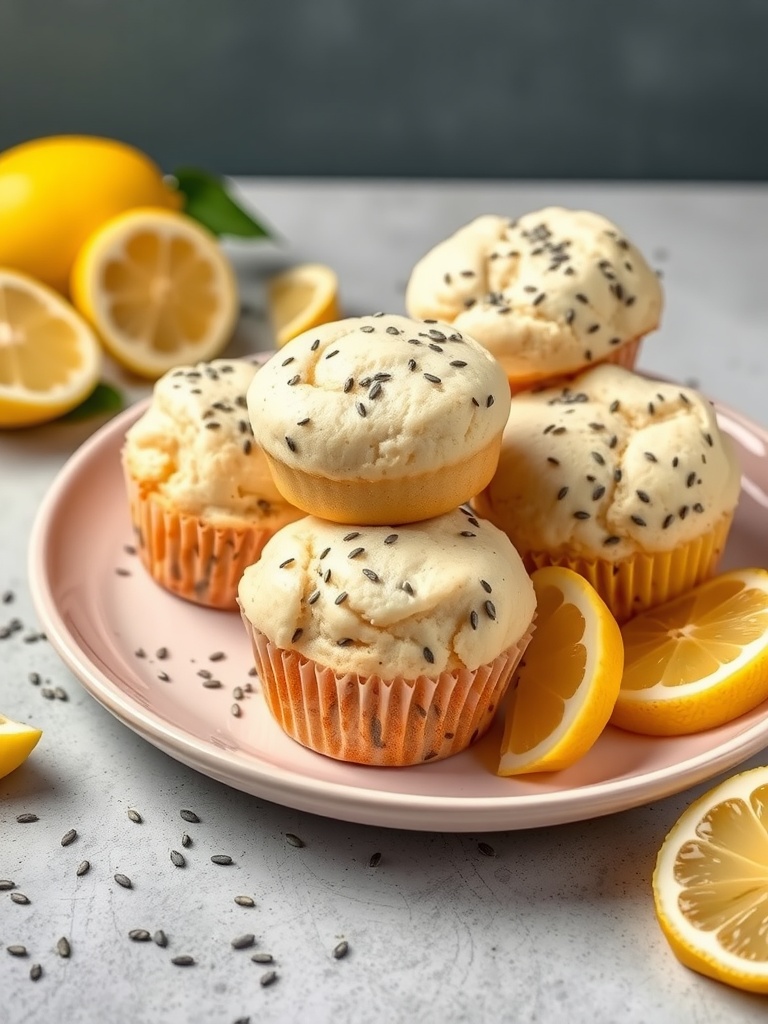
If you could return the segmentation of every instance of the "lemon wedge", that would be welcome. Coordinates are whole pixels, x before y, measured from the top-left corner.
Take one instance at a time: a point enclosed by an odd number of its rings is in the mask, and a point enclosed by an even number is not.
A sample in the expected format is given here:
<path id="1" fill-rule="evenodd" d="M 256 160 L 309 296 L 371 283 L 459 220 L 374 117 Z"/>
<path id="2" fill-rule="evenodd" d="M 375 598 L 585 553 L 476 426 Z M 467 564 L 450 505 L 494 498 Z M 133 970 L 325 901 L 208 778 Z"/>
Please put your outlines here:
<path id="1" fill-rule="evenodd" d="M 583 577 L 564 567 L 544 567 L 531 574 L 537 600 L 536 628 L 511 685 L 505 716 L 505 725 L 498 774 L 505 776 L 536 772 L 561 770 L 573 764 L 592 747 L 608 722 L 619 691 L 623 661 L 621 634 L 615 619 L 596 591 Z"/>
<path id="2" fill-rule="evenodd" d="M 27 758 L 36 745 L 42 735 L 42 731 L 25 724 L 19 723 L 0 715 L 0 778 L 8 775 L 22 764 Z"/>
<path id="3" fill-rule="evenodd" d="M 74 305 L 93 326 L 107 349 L 125 368 L 153 380 L 177 365 L 209 360 L 219 354 L 230 339 L 238 311 L 238 290 L 232 266 L 214 236 L 183 213 L 146 208 L 132 210 L 110 219 L 91 235 L 78 253 L 72 271 L 71 292 Z"/>
<path id="4" fill-rule="evenodd" d="M 0 427 L 21 427 L 51 420 L 75 407 L 88 396 L 97 384 L 101 365 L 101 349 L 91 329 L 67 302 L 46 286 L 19 272 L 0 268 Z"/>
<path id="5" fill-rule="evenodd" d="M 303 264 L 291 268 L 271 278 L 267 283 L 269 309 L 277 348 L 281 347 L 293 338 L 314 327 L 339 319 L 340 315 L 338 303 L 338 277 L 331 268 L 321 264 Z"/>
<path id="6" fill-rule="evenodd" d="M 674 953 L 687 967 L 732 986 L 755 992 L 768 993 L 768 931 L 765 924 L 768 901 L 768 767 L 760 767 L 739 774 L 723 782 L 693 803 L 680 817 L 661 846 L 653 877 L 653 891 L 657 918 Z"/>
<path id="7" fill-rule="evenodd" d="M 624 678 L 611 722 L 630 731 L 654 735 L 684 735 L 724 724 L 768 699 L 768 571 L 759 567 L 722 573 L 672 601 L 636 616 L 622 627 L 625 652 Z"/>

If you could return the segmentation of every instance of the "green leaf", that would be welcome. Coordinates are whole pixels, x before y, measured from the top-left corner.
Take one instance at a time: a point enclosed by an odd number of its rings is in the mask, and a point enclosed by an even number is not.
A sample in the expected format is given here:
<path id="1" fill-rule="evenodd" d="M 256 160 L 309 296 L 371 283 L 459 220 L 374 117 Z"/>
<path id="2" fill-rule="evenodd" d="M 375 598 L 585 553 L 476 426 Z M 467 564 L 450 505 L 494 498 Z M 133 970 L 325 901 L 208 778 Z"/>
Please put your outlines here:
<path id="1" fill-rule="evenodd" d="M 270 232 L 239 205 L 228 191 L 223 180 L 199 168 L 182 168 L 172 172 L 179 190 L 184 196 L 184 212 L 196 220 L 217 236 L 225 235 L 252 238 L 270 238 Z"/>
<path id="2" fill-rule="evenodd" d="M 122 410 L 125 404 L 123 394 L 111 385 L 101 381 L 86 399 L 79 405 L 60 418 L 65 422 L 73 422 L 99 415 L 114 414 Z"/>

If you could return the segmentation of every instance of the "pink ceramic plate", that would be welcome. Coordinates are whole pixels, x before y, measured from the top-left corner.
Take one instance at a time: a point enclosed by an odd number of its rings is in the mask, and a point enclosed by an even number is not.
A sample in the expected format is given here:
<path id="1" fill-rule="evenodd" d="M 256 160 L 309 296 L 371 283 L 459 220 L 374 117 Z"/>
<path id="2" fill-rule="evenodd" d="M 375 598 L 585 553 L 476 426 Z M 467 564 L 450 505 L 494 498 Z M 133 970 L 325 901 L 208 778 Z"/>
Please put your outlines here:
<path id="1" fill-rule="evenodd" d="M 637 736 L 609 727 L 589 754 L 570 770 L 536 778 L 501 779 L 493 771 L 500 739 L 499 726 L 469 751 L 440 763 L 412 768 L 384 769 L 344 764 L 310 752 L 286 737 L 273 722 L 258 691 L 258 680 L 249 675 L 250 649 L 238 615 L 201 609 L 159 590 L 129 550 L 132 538 L 118 456 L 125 430 L 147 406 L 144 402 L 115 418 L 83 445 L 64 468 L 46 497 L 34 524 L 30 553 L 30 578 L 35 605 L 49 639 L 89 692 L 120 720 L 174 758 L 228 785 L 285 805 L 356 822 L 423 830 L 474 831 L 524 828 L 584 819 L 617 811 L 675 793 L 734 766 L 768 744 L 768 704 L 723 727 L 690 737 L 662 739 Z M 726 555 L 726 566 L 768 565 L 768 433 L 734 412 L 718 408 L 721 425 L 734 438 L 743 468 L 743 494 Z M 241 702 L 241 717 L 231 715 L 233 687 L 254 685 Z M 205 672 L 223 683 L 219 690 L 202 687 Z M 156 652 L 164 646 L 170 654 L 161 660 Z"/>

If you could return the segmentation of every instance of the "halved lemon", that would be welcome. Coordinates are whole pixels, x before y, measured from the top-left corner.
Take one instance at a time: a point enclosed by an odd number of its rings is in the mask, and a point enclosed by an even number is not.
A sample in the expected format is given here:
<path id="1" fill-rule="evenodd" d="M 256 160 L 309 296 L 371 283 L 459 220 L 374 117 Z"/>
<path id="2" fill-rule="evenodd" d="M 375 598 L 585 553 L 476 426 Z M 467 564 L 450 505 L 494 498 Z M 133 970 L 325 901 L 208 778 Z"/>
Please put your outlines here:
<path id="1" fill-rule="evenodd" d="M 730 985 L 755 992 L 768 993 L 768 771 L 768 767 L 759 767 L 732 777 L 702 796 L 683 813 L 664 841 L 659 853 L 653 877 L 655 908 L 660 925 L 676 956 L 688 967 Z"/>
<path id="2" fill-rule="evenodd" d="M 325 323 L 339 319 L 340 315 L 338 303 L 338 277 L 331 268 L 321 264 L 303 264 L 291 268 L 271 278 L 267 283 L 269 310 L 275 336 L 275 343 L 278 348 L 305 331 Z"/>
<path id="3" fill-rule="evenodd" d="M 140 375 L 154 380 L 174 366 L 208 360 L 219 354 L 230 339 L 238 312 L 238 290 L 232 266 L 214 236 L 185 214 L 148 208 L 131 210 L 108 221 L 91 236 L 79 252 L 72 271 L 71 292 L 74 304 L 93 326 L 109 352 L 123 365 Z"/>
<path id="4" fill-rule="evenodd" d="M 573 764 L 593 746 L 607 724 L 619 691 L 623 662 L 621 634 L 615 619 L 596 591 L 583 577 L 564 567 L 545 567 L 534 572 L 532 578 L 537 600 L 536 628 L 511 685 L 505 716 L 505 725 L 498 774 L 505 776 L 564 769 Z"/>
<path id="5" fill-rule="evenodd" d="M 622 627 L 625 651 L 624 677 L 611 722 L 630 731 L 655 735 L 681 735 L 700 731 L 728 722 L 768 699 L 768 571 L 761 568 L 749 568 L 723 573 L 670 602 L 636 616 Z"/>
<path id="6" fill-rule="evenodd" d="M 42 731 L 25 724 L 19 723 L 0 715 L 0 777 L 4 777 L 17 768 L 25 761 L 41 737 Z"/>
<path id="7" fill-rule="evenodd" d="M 0 427 L 20 427 L 48 421 L 72 409 L 87 397 L 97 384 L 101 365 L 101 349 L 90 327 L 60 295 L 30 277 L 15 271 L 0 268 Z"/>

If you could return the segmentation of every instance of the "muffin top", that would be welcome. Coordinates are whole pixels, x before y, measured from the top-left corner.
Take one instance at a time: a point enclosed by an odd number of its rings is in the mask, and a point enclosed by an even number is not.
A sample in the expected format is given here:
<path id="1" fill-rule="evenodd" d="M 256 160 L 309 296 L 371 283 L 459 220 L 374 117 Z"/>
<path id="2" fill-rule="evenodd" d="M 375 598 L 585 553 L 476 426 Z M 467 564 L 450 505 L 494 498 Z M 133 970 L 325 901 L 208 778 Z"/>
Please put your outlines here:
<path id="1" fill-rule="evenodd" d="M 247 519 L 256 521 L 269 518 L 271 528 L 300 515 L 276 490 L 265 458 L 254 441 L 246 409 L 246 391 L 257 371 L 257 366 L 248 362 L 220 360 L 172 369 L 156 382 L 149 408 L 127 431 L 122 456 L 125 469 L 139 484 L 144 494 L 155 492 L 179 511 L 214 520 Z"/>
<path id="2" fill-rule="evenodd" d="M 413 269 L 406 291 L 406 307 L 412 316 L 439 318 L 474 336 L 501 361 L 511 378 L 535 378 L 573 371 L 609 356 L 617 347 L 657 328 L 663 302 L 659 280 L 639 251 L 612 222 L 593 212 L 550 207 L 527 214 L 514 221 L 495 215 L 480 216 L 427 253 Z"/>
<path id="3" fill-rule="evenodd" d="M 504 534 L 489 523 L 477 519 L 464 507 L 434 519 L 398 527 L 345 526 L 308 516 L 285 527 L 269 540 L 258 562 L 247 568 L 239 585 L 239 600 L 245 617 L 280 648 L 292 650 L 339 673 L 410 679 L 486 664 L 521 639 L 531 625 L 535 609 L 534 589 L 517 552 Z"/>
<path id="4" fill-rule="evenodd" d="M 457 462 L 484 448 L 503 428 L 509 408 L 509 388 L 503 370 L 484 348 L 465 334 L 436 321 L 415 321 L 401 316 L 379 314 L 325 324 L 295 338 L 270 359 L 254 379 L 248 391 L 248 408 L 257 441 L 269 455 L 291 467 L 334 479 L 373 479 L 412 476 Z"/>
<path id="5" fill-rule="evenodd" d="M 712 405 L 694 390 L 648 379 L 616 366 L 605 365 L 579 375 L 569 387 L 517 394 L 512 401 L 497 472 L 489 487 L 474 501 L 480 511 L 507 532 L 521 552 L 566 550 L 575 555 L 616 560 L 633 553 L 670 550 L 707 532 L 738 504 L 741 473 L 729 438 L 719 430 Z"/>

